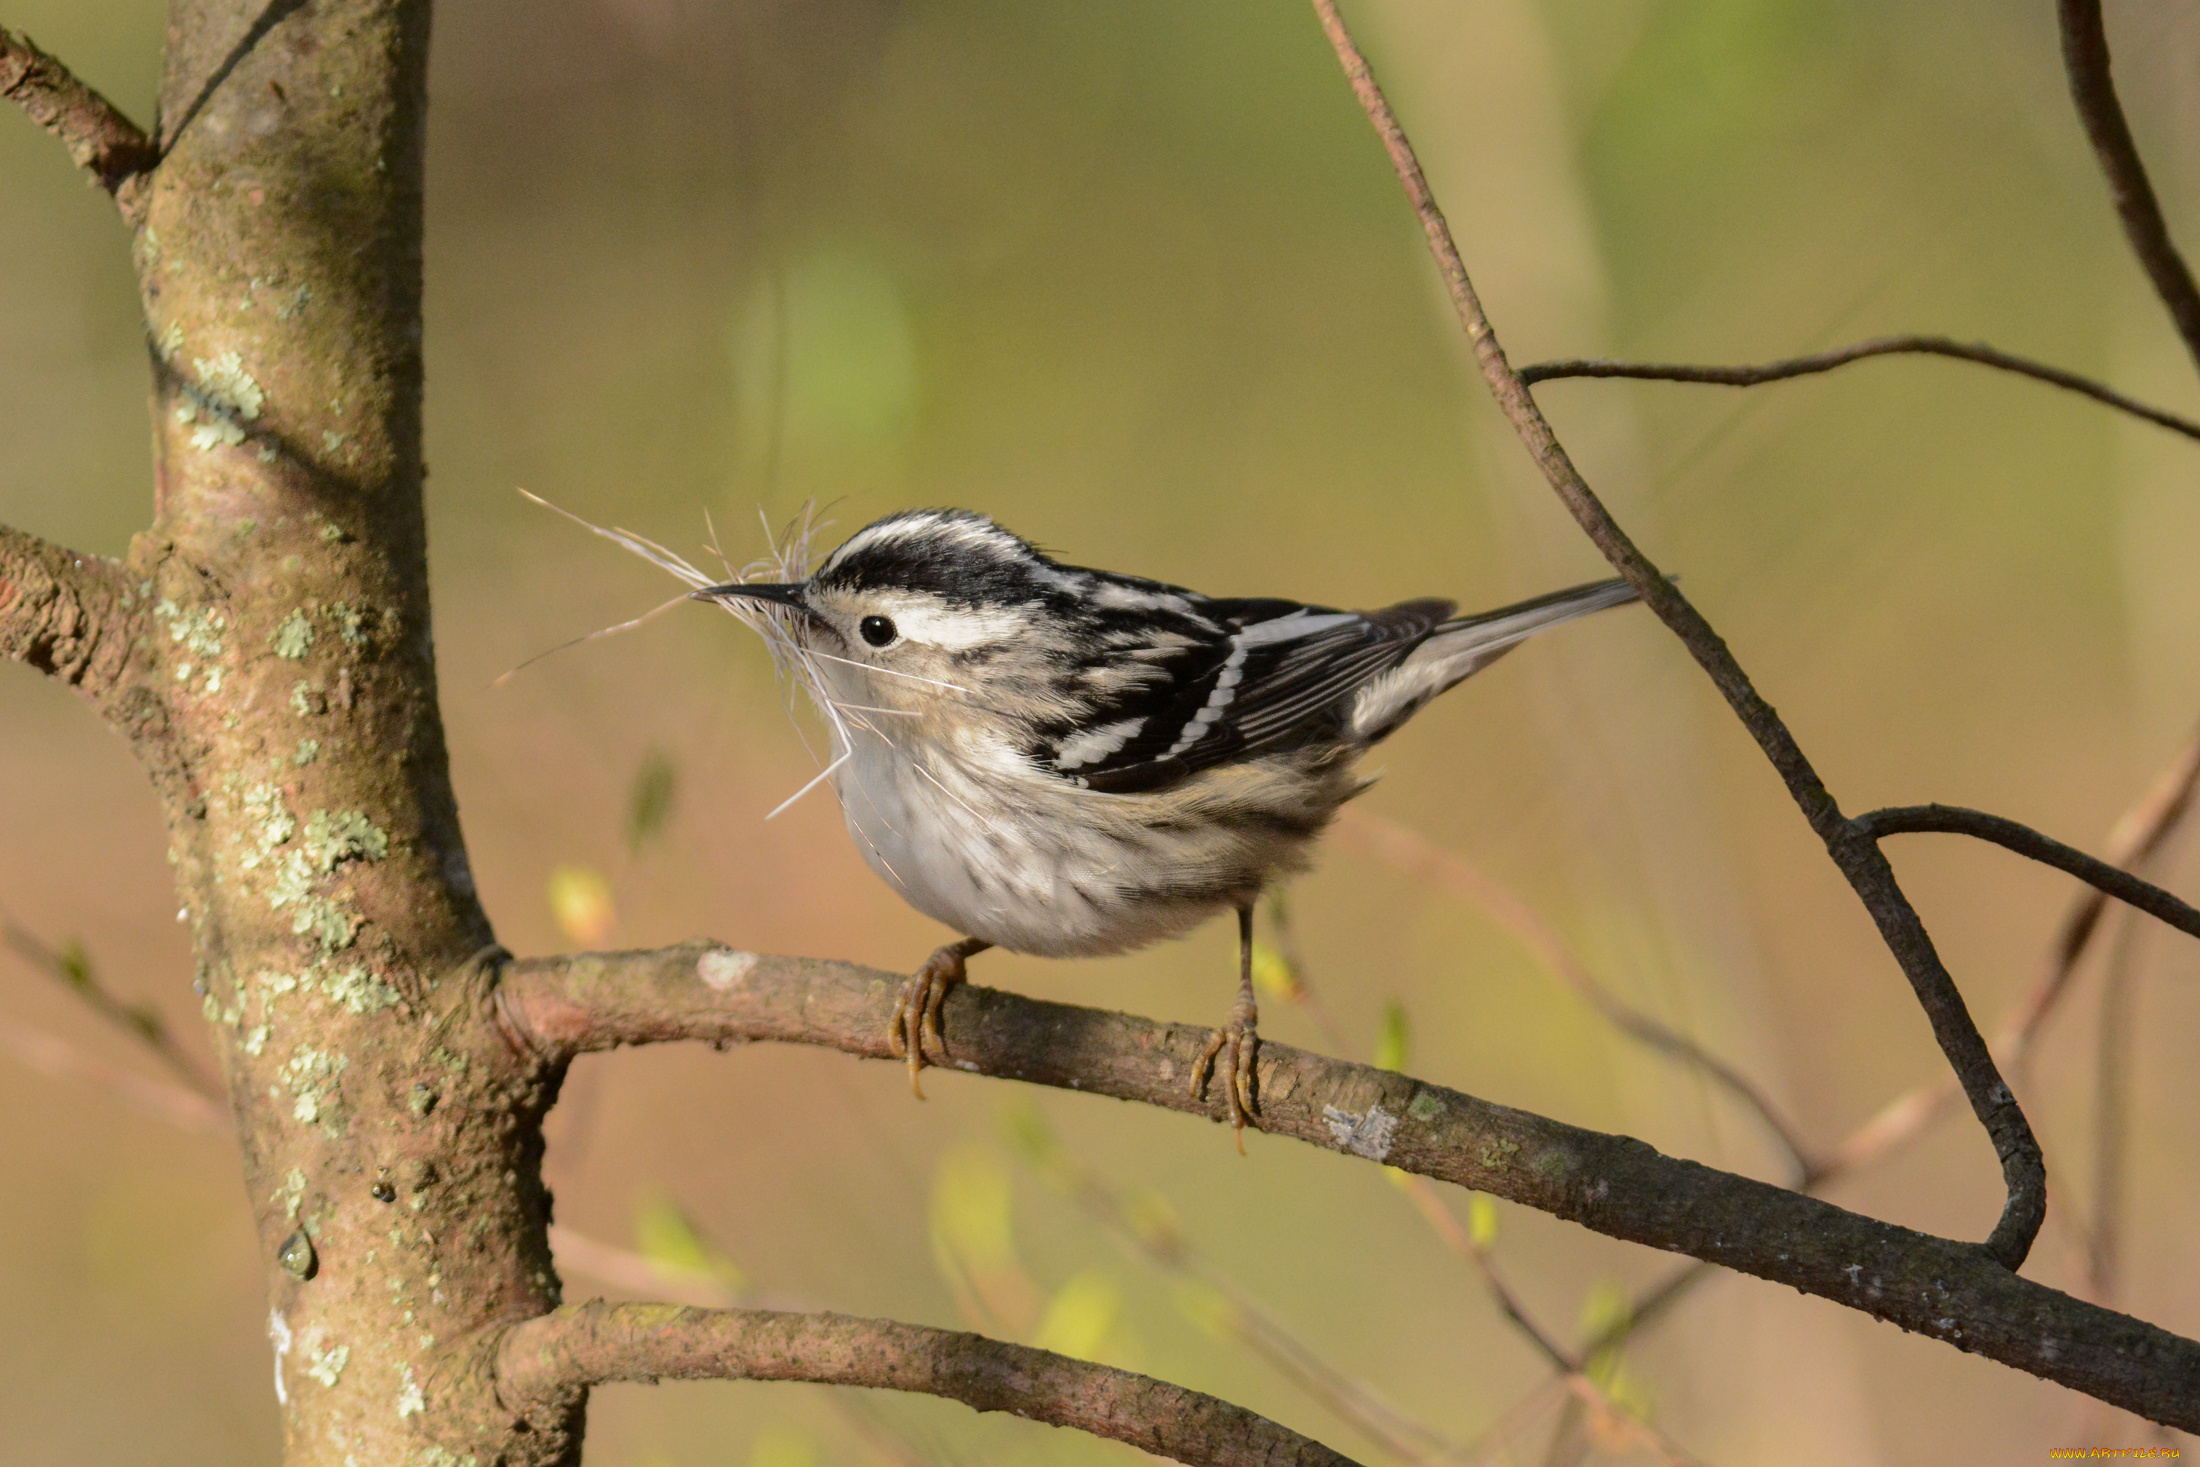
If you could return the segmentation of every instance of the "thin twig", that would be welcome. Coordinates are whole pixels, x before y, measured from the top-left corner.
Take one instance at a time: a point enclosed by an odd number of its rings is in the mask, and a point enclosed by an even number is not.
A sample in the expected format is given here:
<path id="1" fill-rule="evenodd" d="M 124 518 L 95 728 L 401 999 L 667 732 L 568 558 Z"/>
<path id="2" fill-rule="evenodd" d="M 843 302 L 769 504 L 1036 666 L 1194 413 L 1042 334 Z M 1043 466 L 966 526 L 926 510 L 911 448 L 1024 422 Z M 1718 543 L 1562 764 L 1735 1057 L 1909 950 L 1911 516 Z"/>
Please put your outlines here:
<path id="1" fill-rule="evenodd" d="M 1580 1361 L 1566 1352 L 1521 1303 L 1487 1249 L 1464 1227 L 1427 1179 L 1404 1171 L 1391 1173 L 1423 1219 L 1451 1251 L 1472 1267 L 1498 1310 L 1555 1369 L 1570 1374 L 1580 1369 Z M 1317 987 L 1310 979 L 1282 898 L 1279 892 L 1271 899 L 1271 926 L 1293 983 L 1287 999 L 1311 1013 L 1335 1052 L 1345 1056 L 1355 1051 L 1320 1001 Z"/>
<path id="2" fill-rule="evenodd" d="M 50 1077 L 81 1080 L 105 1090 L 133 1106 L 187 1130 L 210 1132 L 225 1130 L 233 1123 L 224 1104 L 194 1089 L 148 1077 L 96 1059 L 58 1037 L 0 1015 L 0 1048 L 28 1067 Z"/>
<path id="3" fill-rule="evenodd" d="M 1553 1368 L 1569 1375 L 1582 1369 L 1582 1359 L 1568 1352 L 1533 1319 L 1505 1280 L 1490 1252 L 1463 1226 L 1426 1178 L 1402 1173 L 1398 1175 L 1403 1190 L 1426 1221 L 1451 1250 L 1474 1268 L 1481 1283 L 1502 1315 L 1527 1339 Z"/>
<path id="4" fill-rule="evenodd" d="M 2187 934 L 2200 938 L 2200 911 L 2165 890 L 2115 866 L 2052 839 L 2017 821 L 1963 807 L 1932 804 L 1878 809 L 1855 816 L 1852 823 L 1874 840 L 1901 833 L 1954 833 L 1984 840 L 2065 872 Z"/>
<path id="5" fill-rule="evenodd" d="M 2073 904 L 2059 928 L 2040 979 L 1997 1034 L 1993 1051 L 2013 1074 L 2021 1068 L 2034 1035 L 2069 987 L 2069 980 L 2099 929 L 2108 898 L 2101 890 L 2088 887 Z M 2159 852 L 2192 808 L 2196 786 L 2200 786 L 2200 730 L 2195 733 L 2134 803 L 2113 822 L 2104 845 L 2114 866 L 2139 866 Z M 1897 1098 L 1825 1155 L 1803 1182 L 1803 1191 L 1813 1191 L 1856 1169 L 1873 1163 L 1919 1134 L 1958 1092 L 1951 1076 L 1943 1076 Z M 1635 1301 L 1627 1317 L 1586 1348 L 1592 1353 L 1644 1326 L 1708 1273 L 1708 1265 L 1696 1262 L 1678 1270 Z"/>
<path id="6" fill-rule="evenodd" d="M 2101 986 L 2095 1053 L 2094 1137 L 2091 1193 L 2086 1240 L 2086 1269 L 2089 1295 L 2098 1302 L 2112 1304 L 2118 1293 L 2129 1134 L 2128 1102 L 2138 951 L 2143 940 L 2139 925 L 2128 917 L 2119 924 Z"/>
<path id="7" fill-rule="evenodd" d="M 192 1090 L 218 1104 L 225 1097 L 225 1087 L 180 1045 L 158 1012 L 149 1006 L 128 1004 L 102 986 L 88 961 L 80 951 L 57 952 L 0 910 L 0 944 L 57 980 L 83 1000 L 100 1017 L 145 1046 Z"/>
<path id="8" fill-rule="evenodd" d="M 23 35 L 0 26 L 0 94 L 19 104 L 32 120 L 63 141 L 73 161 L 114 198 L 128 220 L 135 224 L 142 213 L 142 190 L 134 186 L 158 161 L 155 143 L 120 110 Z"/>
<path id="9" fill-rule="evenodd" d="M 1474 905 L 1528 949 L 1552 975 L 1620 1031 L 1657 1052 L 1697 1068 L 1745 1104 L 1785 1152 L 1797 1180 L 1809 1176 L 1814 1163 L 1797 1132 L 1762 1088 L 1699 1044 L 1620 1000 L 1577 956 L 1554 929 L 1510 889 L 1469 862 L 1409 828 L 1356 806 L 1347 806 L 1335 827 L 1345 840 L 1396 869 L 1412 874 Z"/>
<path id="10" fill-rule="evenodd" d="M 533 1408 L 570 1399 L 589 1386 L 618 1381 L 681 1379 L 795 1380 L 916 1392 L 957 1400 L 980 1411 L 1001 1411 L 1123 1442 L 1196 1467 L 1350 1467 L 1350 1461 L 1329 1448 L 1228 1402 L 1145 1376 L 972 1334 L 843 1315 L 594 1302 L 565 1307 L 512 1327 L 504 1336 L 495 1357 L 498 1396 Z"/>
<path id="11" fill-rule="evenodd" d="M 2170 237 L 2168 227 L 2115 90 L 2100 0 L 2058 0 L 2061 47 L 2071 96 L 2104 175 L 2128 241 L 2196 364 L 2200 364 L 2200 286 Z"/>
<path id="12" fill-rule="evenodd" d="M 1993 1043 L 1995 1053 L 2013 1073 L 2021 1072 L 2036 1032 L 2060 1002 L 2100 926 L 2109 897 L 2090 885 L 2074 900 L 2059 929 L 2039 978 L 1998 1032 Z M 2174 833 L 2193 806 L 2196 789 L 2200 789 L 2200 729 L 2196 731 L 2138 800 L 2117 819 L 2103 844 L 2110 864 L 2121 867 L 2141 865 Z M 1956 1094 L 1951 1076 L 1914 1088 L 1889 1104 L 1825 1155 L 1821 1175 L 1828 1178 L 1870 1163 L 1917 1135 Z"/>
<path id="13" fill-rule="evenodd" d="M 1978 363 L 2062 388 L 2182 435 L 2200 441 L 2200 423 L 2127 396 L 2095 380 L 1980 343 L 1966 343 L 1939 335 L 1905 334 L 1865 340 L 1839 348 L 1758 365 L 1718 366 L 1643 363 L 1602 359 L 1564 359 L 1521 367 L 1519 377 L 1529 386 L 1552 380 L 1587 378 L 1621 378 L 1746 387 L 1828 372 L 1853 362 L 1892 355 L 1929 355 Z"/>
<path id="14" fill-rule="evenodd" d="M 602 1241 L 555 1222 L 548 1227 L 549 1240 L 560 1273 L 574 1272 L 631 1292 L 663 1296 L 676 1303 L 715 1308 L 735 1306 L 741 1302 L 741 1293 L 715 1278 L 663 1268 L 643 1254 Z"/>
<path id="15" fill-rule="evenodd" d="M 1456 1457 L 1462 1448 L 1438 1432 L 1394 1407 L 1371 1388 L 1327 1361 L 1203 1255 L 1163 1205 L 1134 1206 L 1103 1176 L 1063 1149 L 1035 1113 L 1017 1117 L 1011 1124 L 1012 1137 L 1027 1160 L 1089 1217 L 1111 1231 L 1153 1265 L 1173 1275 L 1194 1280 L 1218 1294 L 1229 1309 L 1220 1323 L 1241 1343 L 1319 1403 L 1389 1453 L 1409 1461 Z"/>
<path id="16" fill-rule="evenodd" d="M 1694 656 L 1779 773 L 1804 816 L 1875 922 L 1887 947 L 1906 975 L 2002 1166 L 2006 1189 L 2003 1211 L 1984 1246 L 2010 1270 L 2020 1266 L 2045 1215 L 2045 1165 L 2038 1142 L 1921 921 L 1879 849 L 1851 825 L 1786 726 L 1762 696 L 1709 622 L 1621 528 L 1576 469 L 1500 345 L 1408 139 L 1332 0 L 1313 0 L 1314 7 L 1360 104 L 1391 157 L 1491 393 L 1530 455 L 1585 533 Z"/>

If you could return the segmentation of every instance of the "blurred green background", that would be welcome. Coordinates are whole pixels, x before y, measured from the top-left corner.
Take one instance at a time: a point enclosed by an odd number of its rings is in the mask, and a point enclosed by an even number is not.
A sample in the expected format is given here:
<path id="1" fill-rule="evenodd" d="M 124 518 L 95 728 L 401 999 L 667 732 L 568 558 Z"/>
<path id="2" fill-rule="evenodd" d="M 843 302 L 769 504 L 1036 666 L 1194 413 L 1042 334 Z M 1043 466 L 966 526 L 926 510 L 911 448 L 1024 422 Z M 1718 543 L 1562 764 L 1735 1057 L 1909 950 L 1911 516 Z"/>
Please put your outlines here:
<path id="1" fill-rule="evenodd" d="M 814 769 L 755 639 L 698 607 L 490 681 L 544 648 L 639 613 L 676 589 L 656 572 L 519 498 L 517 486 L 693 552 L 709 518 L 736 564 L 813 498 L 843 534 L 896 506 L 985 509 L 1068 558 L 1227 592 L 1363 605 L 1431 593 L 1489 606 L 1603 572 L 1483 398 L 1396 183 L 1303 6 L 1040 0 L 448 0 L 436 17 L 428 230 L 429 489 L 445 713 L 476 872 L 503 940 L 518 952 L 715 937 L 908 969 L 943 936 L 861 868 L 824 793 L 762 822 Z M 1899 329 L 1990 339 L 2190 413 L 2200 390 L 2121 240 L 2064 93 L 2046 0 L 1387 0 L 1350 11 L 1424 158 L 1511 355 L 1756 361 Z M 1405 1195 L 1373 1167 L 1140 1109 L 936 1073 L 918 1105 L 899 1069 L 814 1052 L 677 1049 L 584 1060 L 552 1125 L 559 1220 L 576 1233 L 775 1298 L 1042 1339 L 1227 1396 L 1374 1461 L 1396 1460 L 1245 1346 L 1238 1307 L 1149 1263 L 1055 1185 L 1080 1167 L 1341 1369 L 1444 1438 L 1535 1461 L 1561 1410 L 1543 1365 Z M 1563 382 L 1538 393 L 1593 483 L 1720 627 L 1850 809 L 1933 799 L 1989 807 L 2093 849 L 2200 717 L 2200 495 L 2194 446 L 2037 385 L 1946 362 L 1894 361 L 1758 390 Z M 1672 640 L 1634 611 L 1542 639 L 1426 713 L 1370 761 L 1388 774 L 1363 803 L 1510 884 L 1621 992 L 1755 1075 L 1823 1147 L 1942 1066 L 1908 988 L 1752 746 Z M 231 1147 L 0 1058 L 0 1461 L 267 1462 L 278 1449 L 263 1312 Z M 1775 1177 L 1778 1157 L 1723 1093 L 1619 1038 L 1474 905 L 1383 865 L 1345 830 L 1291 896 L 1307 979 L 1364 1056 L 1399 1006 L 1415 1073 L 1724 1166 Z M 1707 1462 L 1943 1464 L 2150 1438 L 2084 1398 L 1760 1282 L 1720 1276 L 1631 1345 L 1616 1392 Z M 144 356 L 123 231 L 55 145 L 11 110 L 0 119 L 0 520 L 113 555 L 149 512 Z M 0 906 L 199 1039 L 154 803 L 121 744 L 31 672 L 0 668 Z M 724 1384 L 599 1392 L 589 1458 L 603 1465 L 1122 1462 L 1130 1451 L 927 1402 Z M 2188 1086 L 2200 964 L 2181 938 L 2133 930 L 2137 1037 L 2110 1059 L 2132 1106 L 2120 1299 L 2173 1330 L 2200 1331 L 2200 1121 Z M 1984 846 L 1913 836 L 1894 858 L 1989 1030 L 2037 973 L 2070 883 Z M 2200 242 L 2200 5 L 2112 5 L 2119 78 L 2175 228 Z M 2079 1289 L 2098 1112 L 2094 975 L 2057 1018 L 2022 1085 L 2058 1190 L 2030 1275 Z M 1526 1305 L 1564 1338 L 1675 1263 L 1503 1204 L 1475 1217 Z M 1186 942 L 1107 962 L 980 959 L 979 982 L 1195 1022 L 1227 1007 L 1231 934 L 1218 923 Z M 1984 1236 L 2000 1195 L 1985 1139 L 1958 1116 L 1831 1194 L 1844 1205 L 1957 1236 Z M 155 0 L 14 0 L 4 14 L 142 118 L 150 111 L 163 15 Z M 118 1066 L 147 1064 L 46 976 L 0 952 L 0 1012 Z M 1321 1045 L 1309 1012 L 1271 996 L 1264 1033 Z M 1609 1430 L 1584 1444 L 1598 1459 L 1655 1455 Z M 569 1296 L 612 1288 L 567 1262 Z"/>

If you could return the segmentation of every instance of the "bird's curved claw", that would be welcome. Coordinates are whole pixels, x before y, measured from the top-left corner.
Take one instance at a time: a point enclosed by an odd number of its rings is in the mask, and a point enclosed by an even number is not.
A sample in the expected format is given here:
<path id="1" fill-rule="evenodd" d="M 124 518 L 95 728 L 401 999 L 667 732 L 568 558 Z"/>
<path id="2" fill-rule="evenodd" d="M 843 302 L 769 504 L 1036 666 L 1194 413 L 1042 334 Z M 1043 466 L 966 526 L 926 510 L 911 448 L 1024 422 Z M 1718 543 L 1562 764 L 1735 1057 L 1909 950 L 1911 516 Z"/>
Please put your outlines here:
<path id="1" fill-rule="evenodd" d="M 1207 1081 L 1220 1057 L 1221 1081 L 1227 1106 L 1227 1114 L 1240 1155 L 1244 1154 L 1243 1131 L 1255 1116 L 1255 1071 L 1258 1044 L 1256 1008 L 1242 996 L 1224 1025 L 1211 1033 L 1191 1076 L 1190 1093 L 1194 1100 L 1205 1098 Z"/>
<path id="2" fill-rule="evenodd" d="M 939 1016 L 950 989 L 966 980 L 966 960 L 988 944 L 968 939 L 937 948 L 905 983 L 890 1021 L 888 1041 L 892 1053 L 907 1060 L 913 1095 L 923 1098 L 919 1076 L 927 1061 L 923 1046 L 930 1039 L 943 1060 L 947 1053 Z"/>

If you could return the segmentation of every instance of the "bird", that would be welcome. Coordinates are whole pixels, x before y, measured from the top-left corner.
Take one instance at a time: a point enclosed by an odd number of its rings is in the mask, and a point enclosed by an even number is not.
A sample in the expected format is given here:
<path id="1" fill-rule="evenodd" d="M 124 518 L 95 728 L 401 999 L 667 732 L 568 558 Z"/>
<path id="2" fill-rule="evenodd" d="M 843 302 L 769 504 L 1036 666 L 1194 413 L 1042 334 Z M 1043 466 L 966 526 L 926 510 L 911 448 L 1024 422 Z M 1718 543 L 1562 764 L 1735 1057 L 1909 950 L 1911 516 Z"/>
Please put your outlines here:
<path id="1" fill-rule="evenodd" d="M 1308 868 L 1312 845 L 1343 804 L 1372 785 L 1356 761 L 1428 703 L 1542 629 L 1638 599 L 1626 581 L 1588 583 L 1468 617 L 1434 597 L 1358 612 L 1278 598 L 1214 598 L 1165 582 L 1062 563 L 984 514 L 952 508 L 893 512 L 857 531 L 800 579 L 699 585 L 690 598 L 723 605 L 766 634 L 828 721 L 835 745 L 826 770 L 861 858 L 914 908 L 963 935 L 933 953 L 901 989 L 887 1038 L 919 1097 L 927 1044 L 947 1056 L 940 1008 L 974 956 L 990 948 L 1050 957 L 1114 955 L 1178 936 L 1227 910 L 1238 916 L 1238 997 L 1190 1073 L 1189 1095 L 1202 1102 L 1219 1059 L 1223 1114 L 1238 1138 L 1256 1115 L 1257 1002 L 1252 982 L 1253 910 L 1263 890 Z"/>

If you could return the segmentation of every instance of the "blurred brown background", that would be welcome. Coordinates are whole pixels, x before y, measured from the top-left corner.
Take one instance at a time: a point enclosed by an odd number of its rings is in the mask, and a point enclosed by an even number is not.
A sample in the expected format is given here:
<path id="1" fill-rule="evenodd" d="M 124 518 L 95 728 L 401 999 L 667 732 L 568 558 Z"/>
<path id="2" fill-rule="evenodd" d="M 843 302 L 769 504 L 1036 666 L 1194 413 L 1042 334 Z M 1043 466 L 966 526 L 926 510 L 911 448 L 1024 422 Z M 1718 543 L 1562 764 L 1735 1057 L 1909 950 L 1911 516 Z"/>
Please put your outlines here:
<path id="1" fill-rule="evenodd" d="M 1393 178 L 1303 6 L 1057 0 L 446 0 L 437 16 L 428 255 L 430 485 L 445 710 L 475 866 L 504 942 L 524 954 L 569 944 L 567 914 L 622 946 L 709 935 L 907 969 L 944 933 L 900 905 L 855 857 L 823 792 L 763 822 L 814 771 L 761 647 L 700 607 L 490 680 L 557 642 L 624 619 L 678 588 L 526 501 L 522 487 L 693 552 L 708 513 L 737 564 L 807 499 L 829 504 L 828 542 L 893 507 L 951 503 L 989 511 L 1068 558 L 1234 593 L 1351 604 L 1443 593 L 1478 607 L 1588 578 L 1603 569 L 1486 406 Z M 1604 354 L 1751 362 L 1897 329 L 1982 337 L 2186 411 L 2200 405 L 2190 366 L 2126 254 L 2063 91 L 2047 4 L 1898 0 L 1385 0 L 1352 12 L 1427 162 L 1515 361 Z M 1661 563 L 1686 578 L 1849 808 L 1936 799 L 1983 806 L 2091 848 L 2200 718 L 2193 446 L 2045 388 L 1948 362 L 1877 363 L 1748 393 L 1667 384 L 1557 383 L 1540 390 L 1592 481 Z M 692 1243 L 674 1209 L 767 1296 L 1046 1338 L 1247 1403 L 1343 1448 L 1381 1454 L 1326 1407 L 1217 1332 L 1217 1308 L 1078 1212 L 1004 1139 L 1004 1108 L 1129 1196 L 1158 1198 L 1221 1270 L 1343 1369 L 1447 1437 L 1533 1458 L 1555 1412 L 1545 1372 L 1464 1266 L 1377 1169 L 1211 1125 L 949 1074 L 918 1105 L 898 1068 L 807 1052 L 682 1049 L 587 1060 L 553 1125 L 560 1221 L 662 1259 Z M 1364 803 L 1513 885 L 1629 997 L 1759 1078 L 1825 1146 L 1941 1062 L 1899 972 L 1740 729 L 1675 644 L 1639 611 L 1557 633 L 1432 708 L 1372 761 L 1388 771 Z M 276 1454 L 270 1360 L 237 1172 L 225 1142 L 175 1131 L 77 1083 L 0 1062 L 0 1462 L 267 1462 Z M 1701 1080 L 1617 1038 L 1481 911 L 1335 843 L 1292 897 L 1309 976 L 1339 1022 L 1371 1049 L 1388 1002 L 1410 1019 L 1412 1070 L 1714 1164 L 1777 1174 L 1755 1123 Z M 1623 1394 L 1711 1464 L 2017 1461 L 2148 1438 L 2068 1392 L 1761 1283 L 1722 1276 L 1646 1333 L 1627 1354 Z M 62 152 L 12 112 L 0 118 L 0 518 L 87 550 L 118 554 L 148 511 L 144 357 L 123 232 Z M 202 1045 L 152 799 L 119 743 L 64 691 L 0 668 L 0 905 Z M 590 1461 L 641 1466 L 1128 1461 L 1125 1450 L 928 1401 L 847 1399 L 788 1386 L 614 1388 L 598 1394 Z M 2125 1304 L 2184 1333 L 2200 1330 L 2195 951 L 2173 934 L 2139 933 L 2136 1041 L 2114 1059 L 2134 1115 L 2125 1203 Z M 1913 836 L 1894 855 L 1984 1026 L 1994 1026 L 2037 971 L 2068 881 L 1993 849 Z M 2187 244 L 2200 242 L 2200 5 L 2110 7 L 2117 71 L 2162 196 Z M 2057 1184 L 2057 1207 L 2027 1272 L 2075 1288 L 2095 1129 L 2095 978 L 2052 1025 L 2024 1091 Z M 1063 999 L 1210 1022 L 1231 986 L 1228 924 L 1114 961 L 1046 962 L 989 955 L 978 981 Z M 1501 1204 L 1495 1253 L 1529 1306 L 1564 1336 L 1674 1263 Z M 1989 1149 L 1966 1117 L 1833 1193 L 1845 1206 L 1959 1236 L 1983 1236 L 1998 1207 Z M 157 0 L 14 0 L 5 15 L 142 118 L 163 25 Z M 151 1069 L 52 980 L 0 952 L 0 1011 L 116 1063 Z M 1271 998 L 1264 1032 L 1318 1043 L 1307 1013 Z M 661 822 L 633 819 L 637 784 L 671 787 Z"/>

